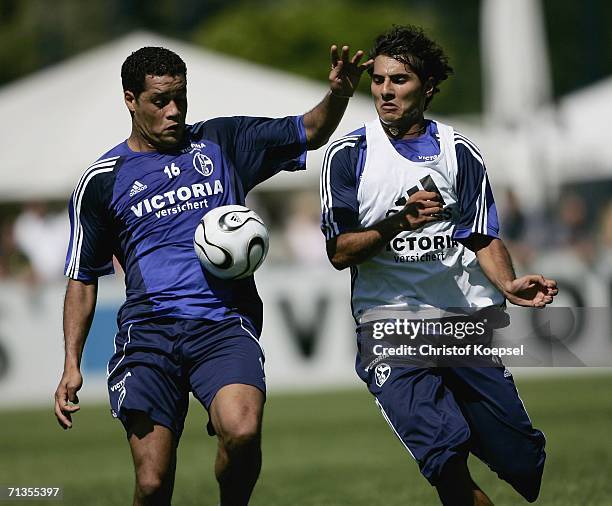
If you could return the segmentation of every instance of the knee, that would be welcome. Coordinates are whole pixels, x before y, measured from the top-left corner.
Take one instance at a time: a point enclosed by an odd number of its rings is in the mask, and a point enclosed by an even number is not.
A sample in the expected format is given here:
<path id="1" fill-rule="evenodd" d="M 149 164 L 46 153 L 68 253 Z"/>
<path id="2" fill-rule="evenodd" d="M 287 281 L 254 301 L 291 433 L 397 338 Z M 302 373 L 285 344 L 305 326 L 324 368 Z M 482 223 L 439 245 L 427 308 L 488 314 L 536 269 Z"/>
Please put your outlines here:
<path id="1" fill-rule="evenodd" d="M 231 453 L 244 450 L 259 448 L 260 442 L 260 430 L 259 423 L 255 420 L 244 419 L 233 421 L 224 425 L 219 435 L 221 443 L 227 452 Z"/>
<path id="2" fill-rule="evenodd" d="M 264 400 L 262 392 L 255 387 L 247 385 L 227 385 L 220 390 L 213 401 L 210 411 L 212 424 L 219 438 L 220 448 L 228 453 L 258 450 L 260 442 L 260 431 Z"/>
<path id="3" fill-rule="evenodd" d="M 164 494 L 165 484 L 164 476 L 159 473 L 147 470 L 141 470 L 137 472 L 136 481 L 137 495 L 143 499 L 151 499 L 159 497 Z"/>

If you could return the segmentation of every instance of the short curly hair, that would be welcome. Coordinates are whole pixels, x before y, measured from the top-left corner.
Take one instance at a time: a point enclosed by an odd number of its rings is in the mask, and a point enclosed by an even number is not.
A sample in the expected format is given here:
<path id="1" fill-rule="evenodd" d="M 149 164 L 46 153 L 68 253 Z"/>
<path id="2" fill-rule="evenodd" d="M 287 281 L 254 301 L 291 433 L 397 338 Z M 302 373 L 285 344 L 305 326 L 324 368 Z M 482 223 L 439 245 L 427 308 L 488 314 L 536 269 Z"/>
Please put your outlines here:
<path id="1" fill-rule="evenodd" d="M 380 35 L 375 39 L 374 46 L 370 52 L 369 57 L 373 59 L 380 55 L 387 56 L 407 65 L 415 72 L 423 83 L 428 79 L 432 80 L 434 88 L 431 96 L 426 99 L 425 109 L 432 99 L 434 94 L 440 92 L 438 85 L 453 73 L 453 69 L 448 63 L 448 58 L 441 47 L 435 42 L 427 37 L 422 28 L 412 25 L 400 26 L 394 25 L 390 30 Z M 368 69 L 371 76 L 374 67 Z"/>
<path id="2" fill-rule="evenodd" d="M 186 66 L 183 60 L 175 53 L 163 47 L 144 47 L 134 52 L 126 58 L 121 69 L 121 78 L 124 91 L 130 90 L 137 98 L 144 90 L 146 75 L 161 76 L 168 75 L 173 76 L 182 75 L 186 77 Z"/>

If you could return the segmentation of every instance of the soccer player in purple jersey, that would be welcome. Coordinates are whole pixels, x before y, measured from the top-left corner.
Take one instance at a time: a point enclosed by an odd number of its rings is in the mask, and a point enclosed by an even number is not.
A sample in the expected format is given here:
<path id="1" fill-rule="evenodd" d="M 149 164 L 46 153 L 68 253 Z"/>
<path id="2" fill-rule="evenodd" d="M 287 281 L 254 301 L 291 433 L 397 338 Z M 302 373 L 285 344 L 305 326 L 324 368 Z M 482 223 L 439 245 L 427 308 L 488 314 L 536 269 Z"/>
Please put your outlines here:
<path id="1" fill-rule="evenodd" d="M 128 139 L 108 151 L 83 173 L 72 195 L 69 207 L 72 231 L 66 262 L 67 287 L 64 306 L 65 363 L 63 373 L 55 394 L 55 415 L 64 430 L 73 427 L 72 415 L 79 410 L 77 393 L 82 385 L 80 361 L 95 309 L 99 276 L 113 273 L 113 255 L 125 270 L 126 300 L 118 314 L 119 328 L 114 341 L 115 352 L 108 364 L 108 385 L 112 414 L 124 424 L 132 454 L 136 478 L 134 505 L 171 504 L 177 451 L 191 391 L 209 412 L 208 432 L 219 439 L 215 468 L 222 506 L 247 505 L 261 467 L 260 433 L 265 394 L 264 357 L 259 341 L 262 323 L 262 306 L 252 277 L 237 281 L 220 280 L 206 272 L 198 261 L 192 243 L 196 226 L 206 210 L 229 204 L 243 204 L 247 191 L 280 171 L 305 169 L 305 151 L 323 146 L 337 126 L 363 72 L 372 62 L 360 63 L 363 51 L 349 57 L 349 47 L 331 47 L 330 90 L 319 104 L 304 115 L 277 119 L 244 117 L 219 118 L 187 126 L 186 64 L 174 52 L 158 47 L 143 47 L 125 59 L 121 72 L 125 103 L 131 116 L 132 130 Z"/>
<path id="2" fill-rule="evenodd" d="M 424 112 L 442 83 L 452 71 L 442 50 L 417 27 L 396 27 L 377 38 L 372 52 L 371 85 L 377 116 L 359 129 L 329 144 L 321 176 L 322 223 L 329 259 L 336 269 L 351 268 L 353 314 L 358 325 L 358 355 L 355 370 L 374 396 L 382 414 L 404 446 L 417 461 L 423 475 L 435 486 L 443 504 L 456 506 L 491 505 L 490 499 L 472 480 L 467 465 L 468 453 L 474 453 L 529 501 L 537 499 L 545 459 L 543 434 L 532 426 L 509 371 L 503 367 L 423 367 L 398 363 L 383 355 L 366 364 L 359 358 L 365 342 L 359 332 L 374 321 L 382 328 L 385 310 L 417 313 L 423 311 L 445 312 L 457 307 L 469 311 L 504 304 L 505 299 L 519 306 L 540 307 L 550 304 L 557 293 L 556 282 L 539 275 L 515 276 L 509 254 L 499 236 L 497 213 L 482 157 L 474 143 L 448 125 L 424 118 Z"/>

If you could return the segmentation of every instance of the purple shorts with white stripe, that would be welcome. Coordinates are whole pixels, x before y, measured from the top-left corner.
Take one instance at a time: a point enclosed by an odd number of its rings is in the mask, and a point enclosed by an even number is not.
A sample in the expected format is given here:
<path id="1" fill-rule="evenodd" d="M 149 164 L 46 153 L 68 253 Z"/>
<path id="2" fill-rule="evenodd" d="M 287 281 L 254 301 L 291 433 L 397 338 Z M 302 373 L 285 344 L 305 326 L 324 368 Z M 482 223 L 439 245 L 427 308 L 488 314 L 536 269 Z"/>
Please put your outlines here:
<path id="1" fill-rule="evenodd" d="M 449 368 L 420 368 L 412 366 L 389 365 L 383 361 L 366 371 L 362 368 L 359 355 L 355 369 L 376 399 L 376 403 L 388 424 L 419 465 L 421 472 L 432 485 L 436 485 L 446 463 L 452 458 L 466 458 L 470 452 L 479 458 L 531 503 L 539 493 L 545 458 L 545 438 L 542 432 L 533 427 L 509 371 L 503 367 L 473 368 L 467 367 Z"/>
<path id="2" fill-rule="evenodd" d="M 256 336 L 256 332 L 246 319 L 236 316 L 220 322 L 204 320 L 180 320 L 167 318 L 129 324 L 122 327 L 115 337 L 115 352 L 109 362 L 108 387 L 112 414 L 128 428 L 129 412 L 133 410 L 147 413 L 152 421 L 172 430 L 178 440 L 182 432 L 188 408 L 189 391 L 193 393 L 208 411 L 217 392 L 224 386 L 231 384 L 243 384 L 255 386 L 265 394 L 264 354 Z M 209 434 L 214 434 L 209 422 Z"/>

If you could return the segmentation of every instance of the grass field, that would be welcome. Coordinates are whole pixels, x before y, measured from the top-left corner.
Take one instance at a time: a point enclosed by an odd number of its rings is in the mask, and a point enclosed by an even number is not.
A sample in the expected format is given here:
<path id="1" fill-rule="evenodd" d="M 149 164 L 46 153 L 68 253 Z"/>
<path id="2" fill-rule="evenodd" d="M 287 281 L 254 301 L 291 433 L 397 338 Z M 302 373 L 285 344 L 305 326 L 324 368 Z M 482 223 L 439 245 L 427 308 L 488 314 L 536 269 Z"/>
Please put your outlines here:
<path id="1" fill-rule="evenodd" d="M 268 399 L 264 430 L 264 467 L 251 504 L 265 506 L 379 505 L 384 506 L 437 504 L 434 491 L 419 474 L 417 466 L 389 429 L 366 390 L 326 393 L 272 396 Z M 106 406 L 88 406 L 85 398 L 73 430 L 64 433 L 57 425 L 51 410 L 0 411 L 0 485 L 64 486 L 64 505 L 130 505 L 133 482 L 130 456 L 120 423 L 112 420 Z M 562 379 L 534 379 L 518 382 L 522 397 L 536 426 L 546 432 L 548 457 L 539 504 L 553 506 L 612 505 L 612 375 L 569 377 Z M 174 498 L 175 505 L 216 505 L 216 488 L 212 469 L 216 440 L 204 435 L 205 413 L 199 405 L 193 403 L 181 443 Z M 471 459 L 471 469 L 476 480 L 498 505 L 526 504 L 510 488 L 478 461 Z M 26 504 L 46 504 L 39 501 Z"/>

